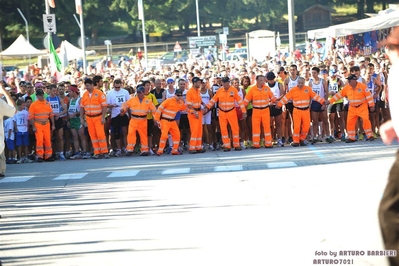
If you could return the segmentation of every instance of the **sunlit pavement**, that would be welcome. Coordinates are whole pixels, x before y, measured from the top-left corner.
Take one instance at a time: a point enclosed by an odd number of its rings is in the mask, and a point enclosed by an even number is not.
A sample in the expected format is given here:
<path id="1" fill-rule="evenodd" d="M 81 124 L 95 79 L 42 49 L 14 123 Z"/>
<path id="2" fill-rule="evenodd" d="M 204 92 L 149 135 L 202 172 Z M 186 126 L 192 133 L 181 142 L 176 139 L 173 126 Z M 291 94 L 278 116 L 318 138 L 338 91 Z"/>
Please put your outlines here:
<path id="1" fill-rule="evenodd" d="M 145 158 L 139 157 L 94 161 L 61 162 L 25 165 L 9 167 L 9 176 L 36 176 L 23 182 L 0 182 L 0 257 L 4 266 L 11 265 L 269 265 L 276 266 L 299 265 L 315 265 L 313 259 L 334 259 L 329 252 L 383 250 L 377 217 L 377 211 L 396 148 L 383 146 L 379 141 L 369 145 L 364 142 L 351 146 L 339 143 L 296 148 L 286 147 L 282 149 L 247 151 L 233 153 L 211 152 L 200 155 L 169 156 Z M 386 257 L 360 256 L 336 256 L 337 260 L 348 260 L 354 265 L 387 265 Z M 121 169 L 125 171 L 138 171 L 134 177 L 123 176 L 112 178 L 112 174 Z M 68 173 L 89 173 L 80 179 L 61 178 L 57 175 Z M 180 174 L 172 173 L 178 169 L 191 169 Z M 328 256 L 317 256 L 316 252 L 327 252 Z"/>

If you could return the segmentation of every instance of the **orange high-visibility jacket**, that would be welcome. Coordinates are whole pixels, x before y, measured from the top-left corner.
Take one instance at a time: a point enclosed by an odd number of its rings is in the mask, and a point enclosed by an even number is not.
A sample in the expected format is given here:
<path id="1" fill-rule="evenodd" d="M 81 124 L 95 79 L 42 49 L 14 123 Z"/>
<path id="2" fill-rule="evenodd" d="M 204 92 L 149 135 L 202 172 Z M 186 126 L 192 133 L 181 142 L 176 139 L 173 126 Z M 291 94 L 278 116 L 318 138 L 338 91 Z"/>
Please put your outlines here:
<path id="1" fill-rule="evenodd" d="M 161 104 L 154 115 L 154 120 L 156 121 L 160 121 L 161 117 L 164 118 L 171 120 L 175 119 L 175 117 L 178 111 L 185 111 L 187 108 L 183 101 L 178 100 L 174 97 L 167 99 L 161 103 Z"/>
<path id="2" fill-rule="evenodd" d="M 367 91 L 367 85 L 364 84 L 360 82 L 357 82 L 357 84 L 355 88 L 348 84 L 346 85 L 337 93 L 329 100 L 331 104 L 332 103 L 344 97 L 347 97 L 350 106 L 357 107 L 367 102 L 370 107 L 373 107 L 374 105 L 373 97 L 369 91 Z"/>
<path id="3" fill-rule="evenodd" d="M 29 112 L 29 120 L 34 120 L 34 122 L 45 123 L 50 120 L 49 119 L 49 118 L 54 116 L 53 111 L 49 102 L 37 100 L 30 105 Z"/>
<path id="4" fill-rule="evenodd" d="M 192 108 L 196 111 L 200 111 L 201 109 L 202 98 L 200 94 L 200 91 L 192 87 L 187 91 L 186 98 L 186 105 L 188 106 L 192 106 Z"/>
<path id="5" fill-rule="evenodd" d="M 308 86 L 303 86 L 302 89 L 297 86 L 296 86 L 289 91 L 277 104 L 277 106 L 281 107 L 282 105 L 287 103 L 288 101 L 292 99 L 294 107 L 303 108 L 308 108 L 310 104 L 312 99 L 322 104 L 324 104 L 325 100 L 312 90 L 312 88 Z"/>
<path id="6" fill-rule="evenodd" d="M 271 102 L 275 102 L 276 100 L 273 93 L 269 87 L 265 85 L 264 84 L 262 88 L 258 88 L 257 85 L 255 85 L 251 87 L 246 95 L 244 100 L 244 104 L 247 105 L 252 101 L 252 106 L 256 108 L 264 108 L 270 105 Z"/>
<path id="7" fill-rule="evenodd" d="M 107 105 L 106 101 L 106 97 L 102 91 L 97 89 L 94 89 L 90 97 L 90 95 L 88 91 L 85 92 L 82 97 L 80 104 L 80 106 L 84 108 L 85 112 L 86 115 L 90 116 L 94 116 L 102 114 L 102 108 Z"/>
<path id="8" fill-rule="evenodd" d="M 140 102 L 139 98 L 137 97 L 133 97 L 128 100 L 128 101 L 124 102 L 121 108 L 122 113 L 125 113 L 130 108 L 130 112 L 134 119 L 135 118 L 143 118 L 147 119 L 147 115 L 150 110 L 153 114 L 156 110 L 155 106 L 151 100 L 147 98 L 145 98 Z"/>
<path id="9" fill-rule="evenodd" d="M 225 112 L 229 112 L 235 108 L 235 101 L 239 105 L 243 113 L 246 113 L 246 108 L 244 104 L 243 105 L 243 101 L 239 95 L 237 89 L 233 87 L 228 87 L 230 88 L 226 91 L 223 87 L 219 88 L 216 93 L 207 105 L 208 110 L 209 109 L 214 106 L 215 103 L 218 102 L 218 108 Z"/>

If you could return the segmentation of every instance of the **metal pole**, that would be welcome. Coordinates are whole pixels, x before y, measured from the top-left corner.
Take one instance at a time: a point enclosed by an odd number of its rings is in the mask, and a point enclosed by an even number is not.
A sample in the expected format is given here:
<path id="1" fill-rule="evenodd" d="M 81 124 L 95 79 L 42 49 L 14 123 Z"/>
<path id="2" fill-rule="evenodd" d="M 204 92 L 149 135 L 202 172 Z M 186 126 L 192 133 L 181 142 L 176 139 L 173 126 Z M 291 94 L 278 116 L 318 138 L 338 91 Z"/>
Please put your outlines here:
<path id="1" fill-rule="evenodd" d="M 48 39 L 48 45 L 49 55 L 47 59 L 47 63 L 49 66 L 49 61 L 51 60 L 49 60 L 51 55 L 50 54 L 50 44 L 51 32 L 49 32 L 47 33 Z M 49 15 L 50 13 L 50 7 L 48 1 L 49 0 L 45 0 L 45 9 L 46 15 Z M 53 69 L 52 71 L 54 71 Z"/>
<path id="2" fill-rule="evenodd" d="M 148 60 L 147 47 L 146 38 L 145 21 L 144 10 L 142 0 L 138 0 L 140 6 L 141 4 L 142 10 L 142 25 L 143 39 L 144 51 L 145 55 L 145 59 L 146 67 L 148 67 Z"/>
<path id="3" fill-rule="evenodd" d="M 288 19 L 289 37 L 289 44 L 290 52 L 294 52 L 295 50 L 296 45 L 295 42 L 295 19 L 294 4 L 294 0 L 288 0 Z"/>
<path id="4" fill-rule="evenodd" d="M 28 23 L 25 17 L 19 8 L 17 8 L 18 11 L 23 19 L 25 23 L 26 29 L 27 42 L 30 43 L 29 38 L 29 32 Z M 29 52 L 28 58 L 29 58 L 28 62 L 30 65 L 31 56 Z"/>
<path id="5" fill-rule="evenodd" d="M 84 27 L 83 10 L 83 4 L 82 7 L 82 11 L 80 15 L 80 23 L 81 41 L 82 45 L 83 59 L 83 73 L 86 74 L 87 74 L 86 53 L 85 36 Z"/>
<path id="6" fill-rule="evenodd" d="M 199 13 L 198 0 L 196 0 L 196 9 L 197 23 L 197 27 L 198 37 L 200 37 L 200 22 Z"/>

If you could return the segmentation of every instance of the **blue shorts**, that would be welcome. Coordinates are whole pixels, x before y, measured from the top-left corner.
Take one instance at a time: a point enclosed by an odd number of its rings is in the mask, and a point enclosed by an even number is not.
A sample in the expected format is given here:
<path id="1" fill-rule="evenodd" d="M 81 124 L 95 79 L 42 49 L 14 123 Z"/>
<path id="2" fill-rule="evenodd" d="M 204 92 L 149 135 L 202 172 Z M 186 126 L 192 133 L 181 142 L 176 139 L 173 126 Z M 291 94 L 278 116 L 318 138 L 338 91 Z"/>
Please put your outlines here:
<path id="1" fill-rule="evenodd" d="M 321 109 L 323 105 L 316 101 L 312 101 L 311 104 L 311 111 L 316 112 L 322 112 L 325 111 Z"/>
<path id="2" fill-rule="evenodd" d="M 14 140 L 8 139 L 6 141 L 6 145 L 8 150 L 13 150 L 15 149 L 14 144 Z"/>
<path id="3" fill-rule="evenodd" d="M 176 113 L 175 120 L 180 120 L 181 114 L 181 112 L 179 111 Z"/>
<path id="4" fill-rule="evenodd" d="M 16 135 L 16 145 L 17 147 L 22 146 L 29 146 L 29 133 L 27 132 L 17 132 Z"/>

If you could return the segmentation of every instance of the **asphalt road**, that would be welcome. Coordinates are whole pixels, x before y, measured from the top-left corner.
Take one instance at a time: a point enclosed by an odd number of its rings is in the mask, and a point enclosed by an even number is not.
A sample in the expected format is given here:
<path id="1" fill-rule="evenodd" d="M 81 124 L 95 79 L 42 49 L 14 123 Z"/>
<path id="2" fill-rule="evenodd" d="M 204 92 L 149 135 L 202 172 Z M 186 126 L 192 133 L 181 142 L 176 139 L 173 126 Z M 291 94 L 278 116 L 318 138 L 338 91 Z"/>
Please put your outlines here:
<path id="1" fill-rule="evenodd" d="M 7 177 L 0 180 L 0 258 L 4 265 L 215 265 L 270 265 L 275 266 L 300 265 L 317 265 L 319 259 L 335 259 L 338 264 L 387 266 L 386 257 L 367 255 L 367 251 L 383 250 L 377 216 L 377 210 L 396 151 L 396 146 L 385 146 L 378 140 L 371 142 L 320 144 L 304 147 L 292 147 L 224 152 L 218 151 L 201 154 L 176 156 L 168 155 L 145 157 L 134 156 L 99 160 L 88 160 L 10 165 L 7 170 Z M 364 251 L 366 255 L 344 256 L 342 251 Z"/>

